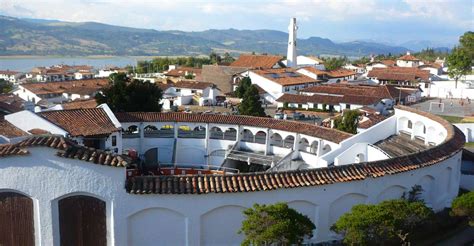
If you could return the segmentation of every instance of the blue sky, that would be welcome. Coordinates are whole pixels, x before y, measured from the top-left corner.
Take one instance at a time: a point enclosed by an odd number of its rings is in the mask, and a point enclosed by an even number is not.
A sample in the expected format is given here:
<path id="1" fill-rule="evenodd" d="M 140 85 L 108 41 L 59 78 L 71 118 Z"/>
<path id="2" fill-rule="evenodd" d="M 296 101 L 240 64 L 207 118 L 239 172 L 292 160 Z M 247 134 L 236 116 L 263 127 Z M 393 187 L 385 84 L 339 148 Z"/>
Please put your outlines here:
<path id="1" fill-rule="evenodd" d="M 311 0 L 277 0 L 269 1 L 233 0 L 210 0 L 204 1 L 190 0 L 36 0 L 0 0 L 0 14 L 17 17 L 51 19 L 79 22 L 92 21 L 125 26 L 166 30 L 199 31 L 209 29 L 269 29 L 286 31 L 290 17 L 296 17 L 299 25 L 298 35 L 302 38 L 317 36 L 337 41 L 370 40 L 391 44 L 398 44 L 413 40 L 429 40 L 438 45 L 451 45 L 457 43 L 458 37 L 467 30 L 473 30 L 473 0 Z"/>

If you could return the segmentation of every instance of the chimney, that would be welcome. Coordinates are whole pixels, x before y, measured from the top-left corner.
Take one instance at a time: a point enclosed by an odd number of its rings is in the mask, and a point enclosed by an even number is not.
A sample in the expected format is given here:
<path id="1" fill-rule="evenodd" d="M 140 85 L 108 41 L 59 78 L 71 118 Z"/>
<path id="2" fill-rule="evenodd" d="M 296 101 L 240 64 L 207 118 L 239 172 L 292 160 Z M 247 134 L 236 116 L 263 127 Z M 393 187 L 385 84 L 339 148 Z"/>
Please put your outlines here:
<path id="1" fill-rule="evenodd" d="M 406 55 L 410 55 L 410 51 L 408 51 L 407 50 Z"/>
<path id="2" fill-rule="evenodd" d="M 289 28 L 288 26 L 289 32 L 289 37 L 287 53 L 287 67 L 295 67 L 297 66 L 296 43 L 297 38 L 296 35 L 297 27 L 296 22 L 296 18 L 291 18 L 290 21 Z"/>

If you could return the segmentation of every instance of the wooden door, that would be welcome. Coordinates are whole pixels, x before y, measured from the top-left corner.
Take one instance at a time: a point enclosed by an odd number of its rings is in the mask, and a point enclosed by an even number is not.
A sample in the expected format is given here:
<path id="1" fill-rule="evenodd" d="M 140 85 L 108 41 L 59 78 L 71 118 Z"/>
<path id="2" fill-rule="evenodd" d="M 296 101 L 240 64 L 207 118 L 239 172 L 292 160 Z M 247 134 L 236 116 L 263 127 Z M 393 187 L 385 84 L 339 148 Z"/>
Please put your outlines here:
<path id="1" fill-rule="evenodd" d="M 78 195 L 61 199 L 58 205 L 59 211 L 60 233 L 60 239 L 61 245 L 86 246 L 107 246 L 106 207 L 106 203 L 99 199 L 90 196 Z"/>
<path id="2" fill-rule="evenodd" d="M 24 195 L 12 192 L 0 192 L 0 246 L 20 245 L 31 246 L 35 245 L 34 232 L 34 220 L 33 203 L 32 199 Z"/>

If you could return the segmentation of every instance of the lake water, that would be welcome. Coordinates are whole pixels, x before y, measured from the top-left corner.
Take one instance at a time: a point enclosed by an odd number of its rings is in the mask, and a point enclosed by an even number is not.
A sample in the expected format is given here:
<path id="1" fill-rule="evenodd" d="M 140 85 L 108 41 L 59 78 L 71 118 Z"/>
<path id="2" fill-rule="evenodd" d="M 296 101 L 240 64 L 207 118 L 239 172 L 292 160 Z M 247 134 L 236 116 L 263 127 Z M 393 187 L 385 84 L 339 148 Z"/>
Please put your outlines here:
<path id="1" fill-rule="evenodd" d="M 33 67 L 49 66 L 61 64 L 74 65 L 89 65 L 99 69 L 105 67 L 110 66 L 114 66 L 123 67 L 129 65 L 136 66 L 138 60 L 149 60 L 153 58 L 149 57 L 121 57 L 117 56 L 118 57 L 50 57 L 0 57 L 0 70 L 11 70 L 23 72 L 29 72 Z"/>

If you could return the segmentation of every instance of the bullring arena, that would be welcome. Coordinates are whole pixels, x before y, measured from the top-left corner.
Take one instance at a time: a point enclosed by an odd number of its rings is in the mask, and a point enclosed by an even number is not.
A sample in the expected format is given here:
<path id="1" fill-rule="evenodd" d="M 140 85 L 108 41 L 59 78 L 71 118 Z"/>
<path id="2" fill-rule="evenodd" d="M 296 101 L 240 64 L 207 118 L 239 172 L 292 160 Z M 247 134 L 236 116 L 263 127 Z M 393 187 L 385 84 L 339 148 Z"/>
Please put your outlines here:
<path id="1" fill-rule="evenodd" d="M 27 137 L 16 143 L 0 146 L 0 196 L 9 197 L 9 202 L 2 210 L 12 214 L 12 229 L 21 232 L 21 238 L 12 238 L 12 242 L 23 242 L 38 245 L 55 245 L 80 238 L 86 242 L 111 245 L 237 245 L 243 240 L 242 235 L 237 234 L 243 218 L 242 211 L 256 203 L 285 202 L 311 219 L 316 226 L 314 237 L 307 242 L 321 242 L 339 238 L 329 227 L 355 204 L 369 204 L 400 197 L 415 185 L 421 185 L 423 189 L 422 197 L 428 206 L 438 211 L 448 206 L 458 194 L 462 148 L 465 140 L 463 133 L 446 121 L 436 116 L 406 107 L 396 107 L 394 114 L 383 121 L 355 135 L 304 123 L 246 116 L 202 115 L 179 113 L 117 113 L 109 116 L 117 129 L 113 139 L 117 152 L 129 155 L 118 155 L 108 151 L 87 148 L 67 136 L 47 134 Z M 78 227 L 83 228 L 78 235 L 74 229 Z M 144 161 L 137 162 L 136 156 Z"/>

